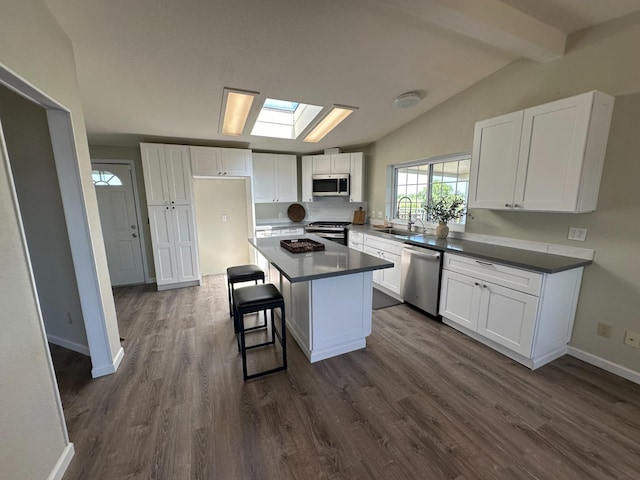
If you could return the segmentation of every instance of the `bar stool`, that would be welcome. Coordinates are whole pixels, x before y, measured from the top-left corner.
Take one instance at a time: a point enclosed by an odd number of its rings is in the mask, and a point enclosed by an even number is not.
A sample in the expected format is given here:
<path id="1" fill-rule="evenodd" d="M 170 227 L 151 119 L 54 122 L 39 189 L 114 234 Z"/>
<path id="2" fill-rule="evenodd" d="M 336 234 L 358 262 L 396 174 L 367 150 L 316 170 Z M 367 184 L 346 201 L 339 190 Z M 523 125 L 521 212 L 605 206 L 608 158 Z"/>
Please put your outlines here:
<path id="1" fill-rule="evenodd" d="M 256 286 L 258 284 L 258 280 L 261 280 L 264 285 L 265 281 L 265 273 L 261 268 L 253 264 L 246 264 L 227 268 L 228 297 L 230 316 L 233 317 L 233 298 L 236 283 L 241 283 L 251 281 L 255 281 Z M 265 324 L 254 326 L 246 330 L 248 331 L 267 327 L 266 326 L 266 310 L 265 312 Z"/>
<path id="2" fill-rule="evenodd" d="M 254 378 L 287 369 L 286 344 L 286 329 L 284 300 L 281 294 L 273 284 L 256 285 L 238 288 L 234 290 L 234 322 L 235 330 L 238 340 L 238 347 L 242 356 L 243 376 L 245 381 Z M 248 350 L 275 344 L 276 336 L 282 348 L 282 365 L 268 370 L 248 375 L 247 370 L 247 359 L 246 354 Z M 244 327 L 244 314 L 265 310 L 265 325 L 266 321 L 266 310 L 270 310 L 271 326 L 271 340 L 266 342 L 247 346 L 245 337 L 246 331 Z M 275 327 L 274 313 L 275 308 L 280 308 L 281 318 L 281 326 L 279 333 Z"/>

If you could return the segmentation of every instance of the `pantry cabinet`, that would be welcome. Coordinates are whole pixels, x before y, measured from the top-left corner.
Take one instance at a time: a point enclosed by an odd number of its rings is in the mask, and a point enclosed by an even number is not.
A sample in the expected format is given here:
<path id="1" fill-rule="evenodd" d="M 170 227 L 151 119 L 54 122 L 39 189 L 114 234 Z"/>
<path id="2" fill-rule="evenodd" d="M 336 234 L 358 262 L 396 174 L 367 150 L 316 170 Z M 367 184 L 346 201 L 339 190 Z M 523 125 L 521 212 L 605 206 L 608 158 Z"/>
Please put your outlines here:
<path id="1" fill-rule="evenodd" d="M 254 203 L 288 203 L 297 201 L 298 196 L 297 183 L 297 160 L 295 155 L 270 154 L 266 153 L 254 153 L 252 161 L 253 167 L 253 177 Z"/>
<path id="2" fill-rule="evenodd" d="M 190 155 L 188 146 L 140 143 L 149 217 L 149 222 L 158 290 L 187 286 L 200 285 L 200 278 L 198 252 L 192 195 L 192 181 Z"/>
<path id="3" fill-rule="evenodd" d="M 469 207 L 502 210 L 535 211 L 581 213 L 595 210 L 612 113 L 614 98 L 601 92 L 594 91 L 478 122 L 475 127 L 470 182 Z"/>
<path id="4" fill-rule="evenodd" d="M 443 322 L 475 338 L 532 369 L 545 364 L 565 353 L 571 336 L 582 272 L 580 268 L 549 274 L 538 273 L 475 258 L 446 253 L 444 260 L 441 285 L 440 312 Z"/>
<path id="5" fill-rule="evenodd" d="M 251 150 L 245 149 L 222 148 L 214 147 L 190 146 L 190 151 L 192 172 L 193 176 L 204 177 L 219 177 L 223 176 L 236 177 L 249 177 L 252 173 L 252 159 Z"/>

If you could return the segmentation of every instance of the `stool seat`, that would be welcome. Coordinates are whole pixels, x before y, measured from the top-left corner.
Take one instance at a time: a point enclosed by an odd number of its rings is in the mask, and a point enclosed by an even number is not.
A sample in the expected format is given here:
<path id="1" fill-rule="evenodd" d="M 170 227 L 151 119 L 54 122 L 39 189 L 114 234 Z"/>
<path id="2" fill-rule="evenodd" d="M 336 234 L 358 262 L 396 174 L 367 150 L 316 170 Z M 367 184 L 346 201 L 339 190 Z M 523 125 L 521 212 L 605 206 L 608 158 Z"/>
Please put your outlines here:
<path id="1" fill-rule="evenodd" d="M 278 308 L 283 301 L 282 295 L 273 284 L 259 284 L 254 286 L 239 288 L 234 291 L 234 300 L 235 306 L 242 314 L 246 310 L 254 311 L 267 309 Z"/>
<path id="2" fill-rule="evenodd" d="M 242 283 L 252 281 L 254 281 L 256 285 L 260 279 L 264 284 L 265 280 L 265 273 L 261 268 L 254 264 L 247 264 L 227 268 L 228 299 L 229 305 L 229 313 L 232 318 L 233 316 L 233 293 L 235 289 L 234 287 L 236 283 Z"/>
<path id="3" fill-rule="evenodd" d="M 227 276 L 230 282 L 235 283 L 240 283 L 248 281 L 257 280 L 264 280 L 264 273 L 262 269 L 256 265 L 250 264 L 246 265 L 242 265 L 227 268 Z"/>

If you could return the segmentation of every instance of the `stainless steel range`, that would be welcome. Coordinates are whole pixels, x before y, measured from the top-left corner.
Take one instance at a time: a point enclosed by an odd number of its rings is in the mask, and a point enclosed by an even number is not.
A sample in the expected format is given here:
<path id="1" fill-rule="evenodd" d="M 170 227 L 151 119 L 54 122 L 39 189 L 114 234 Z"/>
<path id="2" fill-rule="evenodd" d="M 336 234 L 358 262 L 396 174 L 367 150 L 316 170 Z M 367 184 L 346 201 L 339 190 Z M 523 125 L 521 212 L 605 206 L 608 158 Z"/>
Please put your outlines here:
<path id="1" fill-rule="evenodd" d="M 352 223 L 350 222 L 322 221 L 312 222 L 305 227 L 305 232 L 317 235 L 318 236 L 341 244 L 347 246 L 347 231 L 346 227 Z"/>

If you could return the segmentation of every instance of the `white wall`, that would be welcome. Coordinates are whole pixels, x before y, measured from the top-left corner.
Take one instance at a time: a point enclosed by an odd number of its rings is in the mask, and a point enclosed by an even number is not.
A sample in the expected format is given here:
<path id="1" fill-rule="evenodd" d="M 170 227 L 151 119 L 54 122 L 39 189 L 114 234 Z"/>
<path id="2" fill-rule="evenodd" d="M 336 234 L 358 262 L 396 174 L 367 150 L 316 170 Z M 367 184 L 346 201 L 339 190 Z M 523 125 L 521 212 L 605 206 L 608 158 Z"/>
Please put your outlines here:
<path id="1" fill-rule="evenodd" d="M 66 442 L 64 424 L 56 397 L 56 387 L 35 299 L 35 291 L 29 279 L 30 272 L 15 213 L 17 206 L 10 194 L 8 174 L 2 165 L 0 169 L 0 269 L 0 306 L 2 304 L 0 348 L 0 471 L 3 478 L 20 478 L 37 479 L 46 478 L 57 460 L 64 452 Z M 73 140 L 77 149 L 79 171 L 82 183 L 82 191 L 90 232 L 90 247 L 96 259 L 90 267 L 99 281 L 99 316 L 103 317 L 109 351 L 114 358 L 120 350 L 118 330 L 95 194 L 91 180 L 91 169 L 82 107 L 78 91 L 72 44 L 41 0 L 3 0 L 0 18 L 0 64 L 68 108 L 73 122 Z"/>
<path id="2" fill-rule="evenodd" d="M 640 225 L 639 151 L 640 147 L 640 76 L 638 49 L 640 42 L 640 14 L 635 14 L 570 36 L 566 56 L 556 61 L 544 64 L 521 60 L 517 61 L 375 143 L 368 150 L 368 182 L 371 209 L 384 211 L 386 166 L 392 163 L 472 150 L 474 123 L 479 120 L 595 89 L 617 96 L 601 185 L 597 212 L 577 215 L 487 211 L 478 209 L 471 210 L 474 218 L 467 223 L 467 232 L 502 236 L 595 249 L 595 263 L 585 269 L 571 345 L 599 357 L 640 373 L 640 350 L 623 345 L 624 330 L 640 331 L 640 261 L 638 254 Z M 583 243 L 566 240 L 569 226 L 588 227 L 587 241 Z M 606 339 L 595 335 L 598 320 L 613 325 L 611 339 Z"/>
<path id="3" fill-rule="evenodd" d="M 248 216 L 246 186 L 248 179 L 202 179 L 194 178 L 193 183 L 195 214 L 197 229 L 201 275 L 208 275 L 226 272 L 226 268 L 236 265 L 251 263 L 249 259 L 248 228 Z M 221 219 L 224 214 L 228 217 L 226 223 Z"/>
<path id="4" fill-rule="evenodd" d="M 83 353 L 88 353 L 88 346 L 77 284 L 69 242 L 45 110 L 4 87 L 0 86 L 0 117 L 3 127 L 21 213 L 47 336 L 55 337 L 54 342 Z"/>

